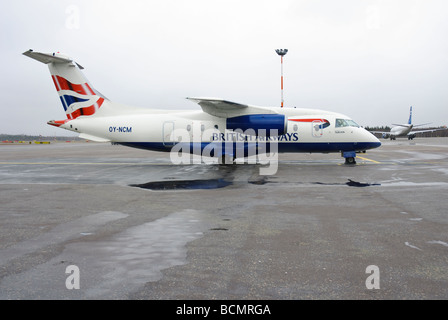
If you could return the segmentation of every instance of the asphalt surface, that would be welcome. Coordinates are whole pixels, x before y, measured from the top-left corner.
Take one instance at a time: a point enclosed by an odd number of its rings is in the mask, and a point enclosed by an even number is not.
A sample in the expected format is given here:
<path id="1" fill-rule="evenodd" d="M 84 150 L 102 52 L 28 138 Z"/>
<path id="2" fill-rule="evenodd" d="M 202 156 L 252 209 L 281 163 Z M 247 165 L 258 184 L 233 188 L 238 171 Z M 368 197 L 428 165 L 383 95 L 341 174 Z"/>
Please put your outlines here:
<path id="1" fill-rule="evenodd" d="M 448 138 L 419 138 L 412 140 L 387 141 L 379 148 L 357 156 L 357 165 L 344 165 L 340 154 L 280 154 L 277 171 L 272 175 L 260 175 L 261 164 L 216 165 L 212 164 L 172 165 L 168 153 L 158 153 L 107 144 L 85 143 L 53 143 L 49 145 L 0 145 L 0 299 L 289 299 L 448 299 L 448 212 L 446 202 L 448 187 Z M 77 275 L 69 266 L 79 269 L 79 289 L 68 289 Z M 366 282 L 379 288 L 367 289 Z M 378 268 L 372 274 L 369 265 Z"/>

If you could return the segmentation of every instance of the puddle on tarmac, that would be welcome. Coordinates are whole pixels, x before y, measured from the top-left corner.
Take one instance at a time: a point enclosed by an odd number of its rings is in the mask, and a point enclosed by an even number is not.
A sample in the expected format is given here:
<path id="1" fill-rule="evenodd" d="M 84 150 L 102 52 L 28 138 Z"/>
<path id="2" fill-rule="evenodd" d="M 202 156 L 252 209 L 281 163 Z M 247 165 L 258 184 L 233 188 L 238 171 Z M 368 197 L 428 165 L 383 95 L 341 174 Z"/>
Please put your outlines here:
<path id="1" fill-rule="evenodd" d="M 128 186 L 154 190 L 188 190 L 215 189 L 224 188 L 236 183 L 240 185 L 241 181 L 234 181 L 231 179 L 219 178 L 221 179 L 197 180 L 170 180 L 150 182 L 142 184 L 132 184 Z M 296 184 L 310 185 L 311 184 L 329 186 L 344 186 L 357 187 L 380 186 L 382 185 L 378 183 L 367 183 L 359 182 L 348 179 L 348 182 L 342 183 L 309 182 L 300 182 Z M 242 184 L 264 185 L 268 183 L 277 183 L 279 182 L 268 181 L 267 177 L 259 176 L 261 177 L 251 178 Z"/>
<path id="2" fill-rule="evenodd" d="M 353 187 L 359 187 L 376 186 L 381 186 L 381 184 L 375 183 L 363 183 L 354 181 L 350 179 L 347 179 L 350 181 L 346 182 L 346 185 Z"/>
<path id="3" fill-rule="evenodd" d="M 218 176 L 212 179 L 177 180 L 173 177 L 168 177 L 161 181 L 156 181 L 140 184 L 131 184 L 128 186 L 152 190 L 193 190 L 216 189 L 224 188 L 233 185 L 239 186 L 248 184 L 261 185 L 271 183 L 266 176 L 263 176 L 256 173 L 257 167 L 253 166 L 245 167 L 245 170 L 241 171 L 239 166 L 219 166 L 217 172 L 218 172 Z"/>
<path id="4" fill-rule="evenodd" d="M 337 186 L 341 185 L 346 185 L 352 187 L 360 187 L 377 186 L 381 186 L 381 184 L 375 183 L 365 183 L 354 181 L 350 179 L 348 179 L 348 182 L 344 183 L 329 183 L 315 182 L 311 184 L 325 185 L 328 186 L 333 185 Z"/>
<path id="5" fill-rule="evenodd" d="M 127 299 L 129 294 L 142 287 L 148 282 L 154 282 L 162 279 L 164 270 L 187 263 L 187 244 L 201 237 L 210 227 L 203 219 L 201 212 L 190 209 L 186 209 L 155 220 L 127 228 L 116 234 L 96 239 L 95 241 L 82 239 L 66 244 L 63 252 L 46 262 L 18 272 L 2 279 L 2 286 L 0 290 L 0 299 L 14 299 L 19 296 L 28 299 L 105 299 Z M 80 269 L 80 290 L 67 290 L 66 283 L 69 276 L 66 270 L 67 265 L 75 265 Z"/>
<path id="6" fill-rule="evenodd" d="M 188 190 L 203 189 L 216 189 L 226 187 L 234 183 L 223 179 L 211 179 L 207 180 L 176 180 L 162 181 L 150 182 L 142 184 L 133 184 L 129 186 L 153 190 L 180 190 L 184 189 Z"/>

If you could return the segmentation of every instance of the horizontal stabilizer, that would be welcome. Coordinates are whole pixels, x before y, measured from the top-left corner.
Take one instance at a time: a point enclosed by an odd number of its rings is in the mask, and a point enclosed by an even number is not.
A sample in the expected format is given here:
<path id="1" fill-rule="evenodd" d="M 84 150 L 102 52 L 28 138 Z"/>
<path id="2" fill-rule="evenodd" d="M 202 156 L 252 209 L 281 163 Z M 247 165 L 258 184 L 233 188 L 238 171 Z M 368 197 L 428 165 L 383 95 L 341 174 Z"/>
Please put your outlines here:
<path id="1" fill-rule="evenodd" d="M 63 57 L 59 54 L 55 53 L 51 54 L 36 52 L 30 49 L 22 54 L 31 58 L 41 62 L 45 64 L 54 63 L 70 63 L 74 61 L 72 60 L 67 57 Z"/>

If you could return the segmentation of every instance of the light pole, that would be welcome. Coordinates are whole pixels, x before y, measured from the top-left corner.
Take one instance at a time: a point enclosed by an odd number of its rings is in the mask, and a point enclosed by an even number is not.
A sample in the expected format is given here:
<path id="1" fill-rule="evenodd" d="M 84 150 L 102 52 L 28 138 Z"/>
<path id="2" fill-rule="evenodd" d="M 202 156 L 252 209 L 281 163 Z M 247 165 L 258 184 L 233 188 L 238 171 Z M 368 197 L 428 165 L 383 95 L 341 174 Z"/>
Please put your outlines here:
<path id="1" fill-rule="evenodd" d="M 283 57 L 288 51 L 288 49 L 275 49 L 276 53 L 281 56 L 281 105 L 282 109 L 284 105 L 283 94 Z"/>

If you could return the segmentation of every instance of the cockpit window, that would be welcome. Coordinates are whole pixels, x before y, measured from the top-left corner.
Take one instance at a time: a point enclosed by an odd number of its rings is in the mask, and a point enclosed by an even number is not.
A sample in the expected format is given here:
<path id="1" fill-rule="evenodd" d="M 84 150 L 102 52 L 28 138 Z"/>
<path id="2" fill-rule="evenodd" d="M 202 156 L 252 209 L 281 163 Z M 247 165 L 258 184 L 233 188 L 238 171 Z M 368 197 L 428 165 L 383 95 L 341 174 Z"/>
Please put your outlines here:
<path id="1" fill-rule="evenodd" d="M 355 127 L 360 127 L 355 121 L 348 119 L 345 121 L 350 125 L 348 126 Z"/>
<path id="2" fill-rule="evenodd" d="M 354 121 L 350 119 L 336 119 L 336 122 L 335 127 L 359 127 L 359 125 Z"/>
<path id="3" fill-rule="evenodd" d="M 338 127 L 347 127 L 348 125 L 349 124 L 345 121 L 347 120 L 341 119 L 336 119 L 336 123 L 335 126 Z"/>

